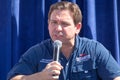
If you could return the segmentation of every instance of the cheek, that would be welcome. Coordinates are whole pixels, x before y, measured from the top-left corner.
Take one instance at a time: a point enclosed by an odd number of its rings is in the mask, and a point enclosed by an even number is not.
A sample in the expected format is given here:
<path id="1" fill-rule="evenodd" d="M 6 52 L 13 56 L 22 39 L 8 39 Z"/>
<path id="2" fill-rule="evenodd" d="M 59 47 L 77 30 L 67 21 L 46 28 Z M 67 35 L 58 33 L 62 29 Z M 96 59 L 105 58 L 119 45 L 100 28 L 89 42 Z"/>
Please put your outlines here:
<path id="1" fill-rule="evenodd" d="M 49 32 L 52 32 L 52 28 L 49 24 L 48 28 Z"/>
<path id="2" fill-rule="evenodd" d="M 49 35 L 51 36 L 52 34 L 52 30 L 50 26 L 48 26 Z"/>
<path id="3" fill-rule="evenodd" d="M 50 25 L 48 23 L 48 30 L 50 30 Z"/>
<path id="4" fill-rule="evenodd" d="M 69 28 L 67 31 L 67 33 L 72 34 L 76 33 L 74 32 L 76 31 L 72 28 Z"/>
<path id="5" fill-rule="evenodd" d="M 63 31 L 64 36 L 72 36 L 74 34 L 73 30 L 69 29 Z"/>

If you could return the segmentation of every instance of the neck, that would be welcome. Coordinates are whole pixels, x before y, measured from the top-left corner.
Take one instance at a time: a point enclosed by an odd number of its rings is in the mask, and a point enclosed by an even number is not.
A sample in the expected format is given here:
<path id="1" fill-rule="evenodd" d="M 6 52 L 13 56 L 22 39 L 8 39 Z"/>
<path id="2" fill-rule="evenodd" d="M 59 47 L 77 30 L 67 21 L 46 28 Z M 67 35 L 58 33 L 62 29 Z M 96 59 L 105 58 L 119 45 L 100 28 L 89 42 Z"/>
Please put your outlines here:
<path id="1" fill-rule="evenodd" d="M 74 42 L 70 43 L 64 44 L 62 46 L 62 50 L 61 48 L 63 55 L 67 58 L 65 59 L 69 59 L 69 58 L 73 50 L 74 46 Z"/>

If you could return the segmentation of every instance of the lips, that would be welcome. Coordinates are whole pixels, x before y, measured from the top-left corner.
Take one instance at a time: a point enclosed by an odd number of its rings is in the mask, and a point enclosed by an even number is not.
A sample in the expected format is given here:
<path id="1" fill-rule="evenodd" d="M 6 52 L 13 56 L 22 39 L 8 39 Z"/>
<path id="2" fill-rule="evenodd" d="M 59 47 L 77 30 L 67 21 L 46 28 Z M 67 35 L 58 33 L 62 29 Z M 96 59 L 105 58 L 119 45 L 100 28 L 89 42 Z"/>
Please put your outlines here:
<path id="1" fill-rule="evenodd" d="M 54 36 L 53 34 L 53 39 L 56 40 L 60 40 L 64 37 L 61 35 L 59 35 L 55 34 Z"/>
<path id="2" fill-rule="evenodd" d="M 52 35 L 52 39 L 55 40 L 62 40 L 63 38 L 63 33 L 61 32 L 53 32 Z"/>
<path id="3" fill-rule="evenodd" d="M 63 36 L 59 35 L 54 35 L 55 38 L 61 38 Z"/>

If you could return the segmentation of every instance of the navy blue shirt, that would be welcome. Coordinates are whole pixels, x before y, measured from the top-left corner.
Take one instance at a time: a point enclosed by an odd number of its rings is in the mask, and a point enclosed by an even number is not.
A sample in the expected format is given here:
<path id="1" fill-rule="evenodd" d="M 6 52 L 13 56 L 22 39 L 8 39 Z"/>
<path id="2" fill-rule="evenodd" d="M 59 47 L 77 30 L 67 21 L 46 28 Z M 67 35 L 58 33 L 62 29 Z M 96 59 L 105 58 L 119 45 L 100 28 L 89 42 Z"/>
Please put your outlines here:
<path id="1" fill-rule="evenodd" d="M 81 38 L 78 36 L 76 36 L 74 49 L 69 59 L 67 60 L 63 54 L 61 52 L 60 56 L 59 61 L 64 68 L 61 71 L 61 73 L 59 77 L 59 80 L 114 80 L 112 79 L 120 75 L 120 67 L 114 59 L 111 54 L 103 45 L 96 41 L 87 39 L 88 38 Z M 53 43 L 51 39 L 48 39 L 32 47 L 23 55 L 22 56 L 19 61 L 8 74 L 7 80 L 8 78 L 8 80 L 12 77 L 19 74 L 25 75 L 29 75 L 34 73 L 42 71 L 48 63 L 52 61 L 53 55 Z"/>

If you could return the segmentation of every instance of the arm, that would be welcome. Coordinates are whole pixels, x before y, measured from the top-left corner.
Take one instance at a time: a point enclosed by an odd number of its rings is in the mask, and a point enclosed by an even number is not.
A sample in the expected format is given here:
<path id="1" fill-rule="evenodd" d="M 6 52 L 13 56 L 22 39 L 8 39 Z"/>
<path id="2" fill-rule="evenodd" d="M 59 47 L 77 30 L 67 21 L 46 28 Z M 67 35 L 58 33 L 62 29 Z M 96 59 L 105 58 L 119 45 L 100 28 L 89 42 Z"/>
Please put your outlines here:
<path id="1" fill-rule="evenodd" d="M 30 75 L 25 76 L 27 75 L 18 75 L 14 77 L 11 79 L 9 80 L 35 80 L 33 79 L 37 80 L 40 79 L 38 80 L 43 80 L 42 77 L 43 76 L 45 76 L 41 74 L 41 72 L 37 73 Z M 40 78 L 38 78 L 39 75 Z"/>
<path id="2" fill-rule="evenodd" d="M 9 80 L 26 80 L 23 78 L 27 77 L 24 75 L 18 75 L 16 76 Z"/>
<path id="3" fill-rule="evenodd" d="M 120 80 L 120 67 L 118 63 L 116 61 L 111 54 L 110 51 L 107 50 L 103 45 L 99 44 L 98 46 L 97 44 L 96 50 L 97 48 L 96 52 L 97 54 L 96 55 L 97 57 L 96 58 L 98 66 L 98 75 L 99 75 L 101 79 L 108 80 Z"/>
<path id="4" fill-rule="evenodd" d="M 58 77 L 60 74 L 61 69 L 63 68 L 60 63 L 56 62 L 58 61 L 54 61 L 48 64 L 47 65 L 43 71 L 29 75 L 18 75 L 12 78 L 11 80 L 52 80 L 60 78 Z M 52 76 L 55 75 L 57 76 Z"/>
<path id="5" fill-rule="evenodd" d="M 120 80 L 120 76 L 119 76 L 114 79 L 115 80 Z"/>

